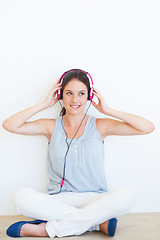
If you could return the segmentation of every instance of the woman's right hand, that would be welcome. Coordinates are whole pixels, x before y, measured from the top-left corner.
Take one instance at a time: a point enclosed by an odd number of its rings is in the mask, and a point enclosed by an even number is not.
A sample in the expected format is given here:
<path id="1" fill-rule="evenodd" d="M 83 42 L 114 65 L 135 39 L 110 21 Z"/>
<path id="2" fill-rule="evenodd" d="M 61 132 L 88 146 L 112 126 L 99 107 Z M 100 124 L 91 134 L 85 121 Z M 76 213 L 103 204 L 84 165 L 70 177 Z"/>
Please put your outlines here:
<path id="1" fill-rule="evenodd" d="M 62 84 L 60 83 L 59 85 L 58 81 L 56 84 L 54 84 L 50 92 L 44 101 L 44 102 L 46 106 L 46 108 L 51 107 L 58 101 L 58 97 L 56 96 L 58 92 L 58 89 L 59 91 L 62 87 Z"/>
<path id="2" fill-rule="evenodd" d="M 3 122 L 3 128 L 10 132 L 19 134 L 28 135 L 43 135 L 47 137 L 50 141 L 50 137 L 53 130 L 54 120 L 52 119 L 40 119 L 33 121 L 28 121 L 32 116 L 49 107 L 53 106 L 58 100 L 56 96 L 57 93 L 60 88 L 61 90 L 61 84 L 59 84 L 58 83 L 54 84 L 49 94 L 45 100 L 33 106 L 23 110 L 13 115 L 7 119 Z"/>

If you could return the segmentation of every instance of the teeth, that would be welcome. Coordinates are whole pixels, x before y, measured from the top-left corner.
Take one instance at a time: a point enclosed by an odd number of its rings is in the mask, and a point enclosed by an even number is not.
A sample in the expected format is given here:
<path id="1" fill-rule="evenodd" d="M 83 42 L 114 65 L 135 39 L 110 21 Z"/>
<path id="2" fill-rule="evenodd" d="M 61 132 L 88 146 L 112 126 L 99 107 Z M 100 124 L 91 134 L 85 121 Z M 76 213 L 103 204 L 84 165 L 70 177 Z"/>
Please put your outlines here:
<path id="1" fill-rule="evenodd" d="M 80 107 L 78 106 L 72 106 L 70 107 L 76 108 Z"/>

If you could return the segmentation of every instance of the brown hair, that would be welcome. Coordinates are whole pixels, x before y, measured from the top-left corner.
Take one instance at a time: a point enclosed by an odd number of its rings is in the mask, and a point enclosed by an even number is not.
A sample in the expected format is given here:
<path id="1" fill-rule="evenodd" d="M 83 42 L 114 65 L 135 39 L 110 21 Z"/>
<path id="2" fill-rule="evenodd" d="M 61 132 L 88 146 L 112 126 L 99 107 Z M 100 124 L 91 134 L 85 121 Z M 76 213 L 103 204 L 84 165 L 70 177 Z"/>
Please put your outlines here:
<path id="1" fill-rule="evenodd" d="M 62 93 L 63 95 L 63 91 L 68 82 L 75 78 L 84 83 L 86 86 L 89 92 L 90 86 L 89 80 L 87 74 L 83 72 L 83 69 L 82 71 L 79 69 L 74 69 L 74 70 L 66 72 L 66 73 L 63 78 L 62 85 Z M 64 116 L 66 113 L 66 109 L 63 107 L 60 113 L 60 116 Z"/>

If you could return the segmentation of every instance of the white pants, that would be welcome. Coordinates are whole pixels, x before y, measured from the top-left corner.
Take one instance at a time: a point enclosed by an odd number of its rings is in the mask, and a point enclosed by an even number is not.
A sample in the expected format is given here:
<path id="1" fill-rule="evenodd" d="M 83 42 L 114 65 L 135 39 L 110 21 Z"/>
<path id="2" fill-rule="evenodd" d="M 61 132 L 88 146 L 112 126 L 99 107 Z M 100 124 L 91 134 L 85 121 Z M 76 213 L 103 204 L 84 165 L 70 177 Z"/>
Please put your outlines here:
<path id="1" fill-rule="evenodd" d="M 55 236 L 60 237 L 75 235 L 79 235 L 87 231 L 91 231 L 95 230 L 99 231 L 99 224 L 100 224 L 112 218 L 116 218 L 128 212 L 132 206 L 134 202 L 134 197 L 133 193 L 130 189 L 126 188 L 119 188 L 115 190 L 105 193 L 96 193 L 92 192 L 82 193 L 68 192 L 64 192 L 54 195 L 49 195 L 45 193 L 41 193 L 29 188 L 18 189 L 14 194 L 13 199 L 15 205 L 18 212 L 25 216 L 36 219 L 45 220 L 47 221 L 46 230 L 50 238 L 54 238 Z"/>

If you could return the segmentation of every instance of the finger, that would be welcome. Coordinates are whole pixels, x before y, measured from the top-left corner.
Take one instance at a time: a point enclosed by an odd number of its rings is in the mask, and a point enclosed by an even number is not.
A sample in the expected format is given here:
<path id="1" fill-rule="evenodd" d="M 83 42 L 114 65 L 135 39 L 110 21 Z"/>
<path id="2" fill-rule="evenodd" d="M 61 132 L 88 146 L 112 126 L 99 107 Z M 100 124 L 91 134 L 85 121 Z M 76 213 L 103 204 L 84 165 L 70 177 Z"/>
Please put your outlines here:
<path id="1" fill-rule="evenodd" d="M 102 93 L 101 95 L 100 91 L 95 88 L 94 87 L 93 92 L 96 93 L 102 98 Z"/>
<path id="2" fill-rule="evenodd" d="M 62 83 L 58 83 L 58 82 L 54 84 L 53 84 L 52 88 L 54 88 L 58 86 L 62 86 Z"/>
<path id="3" fill-rule="evenodd" d="M 97 104 L 93 101 L 92 100 L 92 105 L 95 107 L 97 107 Z"/>
<path id="4" fill-rule="evenodd" d="M 97 88 L 96 89 L 93 85 L 93 91 L 96 91 L 98 93 L 99 92 L 100 93 Z"/>
<path id="5" fill-rule="evenodd" d="M 95 95 L 98 99 L 102 100 L 103 98 L 102 94 L 98 91 L 94 91 L 93 89 L 93 94 L 95 94 Z"/>
<path id="6" fill-rule="evenodd" d="M 63 87 L 61 85 L 57 86 L 59 85 L 54 85 L 51 90 L 51 92 L 53 92 L 57 91 Z"/>
<path id="7" fill-rule="evenodd" d="M 56 84 L 61 86 L 63 84 L 61 83 Z"/>
<path id="8" fill-rule="evenodd" d="M 93 93 L 98 99 L 99 97 L 99 96 L 97 92 L 93 91 Z"/>
<path id="9" fill-rule="evenodd" d="M 59 100 L 57 96 L 55 99 L 55 103 Z"/>

